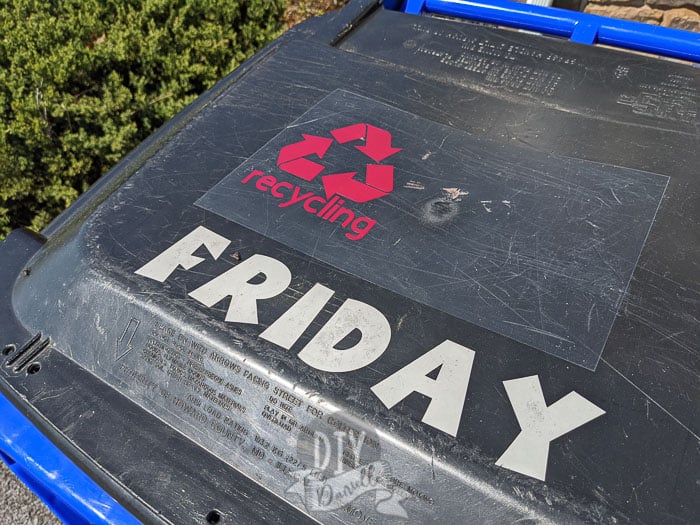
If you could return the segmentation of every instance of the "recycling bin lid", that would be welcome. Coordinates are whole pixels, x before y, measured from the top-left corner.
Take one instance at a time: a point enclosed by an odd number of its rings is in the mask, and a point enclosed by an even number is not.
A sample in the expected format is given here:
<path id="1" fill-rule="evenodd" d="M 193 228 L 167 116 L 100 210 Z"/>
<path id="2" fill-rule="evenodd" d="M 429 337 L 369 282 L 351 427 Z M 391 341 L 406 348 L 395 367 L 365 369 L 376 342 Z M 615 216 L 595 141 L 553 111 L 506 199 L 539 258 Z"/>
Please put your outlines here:
<path id="1" fill-rule="evenodd" d="M 40 235 L 16 230 L 0 246 L 1 392 L 108 495 L 141 521 L 183 523 L 394 523 L 443 521 L 447 523 L 684 523 L 698 520 L 698 341 L 700 337 L 698 142 L 700 72 L 692 64 L 469 22 L 426 12 L 418 17 L 369 2 L 354 2 L 342 11 L 308 22 L 286 33 L 221 82 L 134 151 Z"/>

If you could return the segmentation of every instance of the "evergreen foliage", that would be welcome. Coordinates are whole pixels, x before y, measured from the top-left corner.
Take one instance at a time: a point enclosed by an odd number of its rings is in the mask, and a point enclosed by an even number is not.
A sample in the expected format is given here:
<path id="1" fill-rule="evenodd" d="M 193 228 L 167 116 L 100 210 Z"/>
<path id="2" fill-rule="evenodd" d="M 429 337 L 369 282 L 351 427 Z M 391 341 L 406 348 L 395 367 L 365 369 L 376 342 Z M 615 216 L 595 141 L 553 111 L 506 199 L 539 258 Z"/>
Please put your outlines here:
<path id="1" fill-rule="evenodd" d="M 281 31 L 285 0 L 0 0 L 0 240 L 13 228 L 26 225 L 38 231 L 124 155 L 204 91 Z"/>

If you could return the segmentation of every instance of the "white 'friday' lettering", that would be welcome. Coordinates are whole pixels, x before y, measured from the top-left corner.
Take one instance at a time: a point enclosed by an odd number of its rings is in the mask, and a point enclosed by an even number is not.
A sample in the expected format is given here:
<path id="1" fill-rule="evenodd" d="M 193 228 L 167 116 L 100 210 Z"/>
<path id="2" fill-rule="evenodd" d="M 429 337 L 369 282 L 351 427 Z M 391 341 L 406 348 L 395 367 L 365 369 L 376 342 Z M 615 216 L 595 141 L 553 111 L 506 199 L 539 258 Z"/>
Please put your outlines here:
<path id="1" fill-rule="evenodd" d="M 550 442 L 602 415 L 604 411 L 574 391 L 548 406 L 545 402 L 538 375 L 504 381 L 504 386 L 522 431 L 495 463 L 500 466 L 541 480 L 545 480 Z M 454 437 L 458 431 L 476 352 L 451 340 L 446 340 L 372 387 L 372 391 L 387 408 L 393 407 L 415 391 L 431 399 L 421 421 Z M 299 359 L 311 367 L 324 371 L 340 373 L 358 370 L 371 364 L 387 350 L 391 337 L 391 327 L 385 316 L 371 305 L 348 298 L 298 354 Z M 225 321 L 258 325 L 258 301 L 272 298 L 284 292 L 291 282 L 291 273 L 285 264 L 269 256 L 256 254 L 189 293 L 192 298 L 209 307 L 228 297 L 230 301 Z M 231 241 L 200 225 L 134 273 L 163 283 L 179 266 L 188 270 L 205 260 L 192 254 L 203 245 L 216 261 Z M 317 283 L 261 334 L 261 338 L 286 349 L 291 348 L 333 296 L 334 291 Z M 352 347 L 341 350 L 336 349 L 336 345 L 357 329 L 362 336 Z M 439 368 L 439 372 L 434 379 L 427 375 Z M 262 275 L 263 280 L 253 284 L 252 280 Z"/>

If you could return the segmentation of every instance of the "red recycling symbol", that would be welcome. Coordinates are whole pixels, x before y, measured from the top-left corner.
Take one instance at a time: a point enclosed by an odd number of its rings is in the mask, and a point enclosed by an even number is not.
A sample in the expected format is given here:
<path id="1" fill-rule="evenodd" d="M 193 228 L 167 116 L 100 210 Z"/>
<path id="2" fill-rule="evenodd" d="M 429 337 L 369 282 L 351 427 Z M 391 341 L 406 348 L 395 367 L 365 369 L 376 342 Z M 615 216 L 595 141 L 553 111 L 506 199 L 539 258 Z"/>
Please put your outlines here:
<path id="1" fill-rule="evenodd" d="M 377 164 L 402 150 L 391 145 L 392 137 L 389 131 L 369 124 L 359 123 L 336 129 L 330 132 L 333 137 L 340 144 L 360 140 L 365 143 L 354 147 L 375 162 L 366 166 L 365 181 L 356 180 L 357 171 L 329 174 L 321 177 L 327 199 L 336 194 L 356 202 L 366 202 L 386 196 L 394 189 L 394 167 L 390 165 Z M 312 180 L 326 168 L 322 164 L 309 160 L 308 156 L 314 155 L 322 159 L 332 144 L 334 139 L 302 133 L 303 140 L 281 148 L 277 162 L 279 169 L 308 181 Z"/>

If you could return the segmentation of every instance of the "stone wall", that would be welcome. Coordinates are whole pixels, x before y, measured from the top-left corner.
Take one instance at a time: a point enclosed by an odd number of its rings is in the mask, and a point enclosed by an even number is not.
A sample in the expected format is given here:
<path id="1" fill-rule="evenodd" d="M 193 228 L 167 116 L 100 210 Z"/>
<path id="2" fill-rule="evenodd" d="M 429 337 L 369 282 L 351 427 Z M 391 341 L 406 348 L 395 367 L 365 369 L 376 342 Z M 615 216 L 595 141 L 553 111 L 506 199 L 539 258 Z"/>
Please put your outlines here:
<path id="1" fill-rule="evenodd" d="M 588 0 L 584 12 L 605 16 L 639 21 L 651 24 L 700 32 L 700 0 Z"/>

